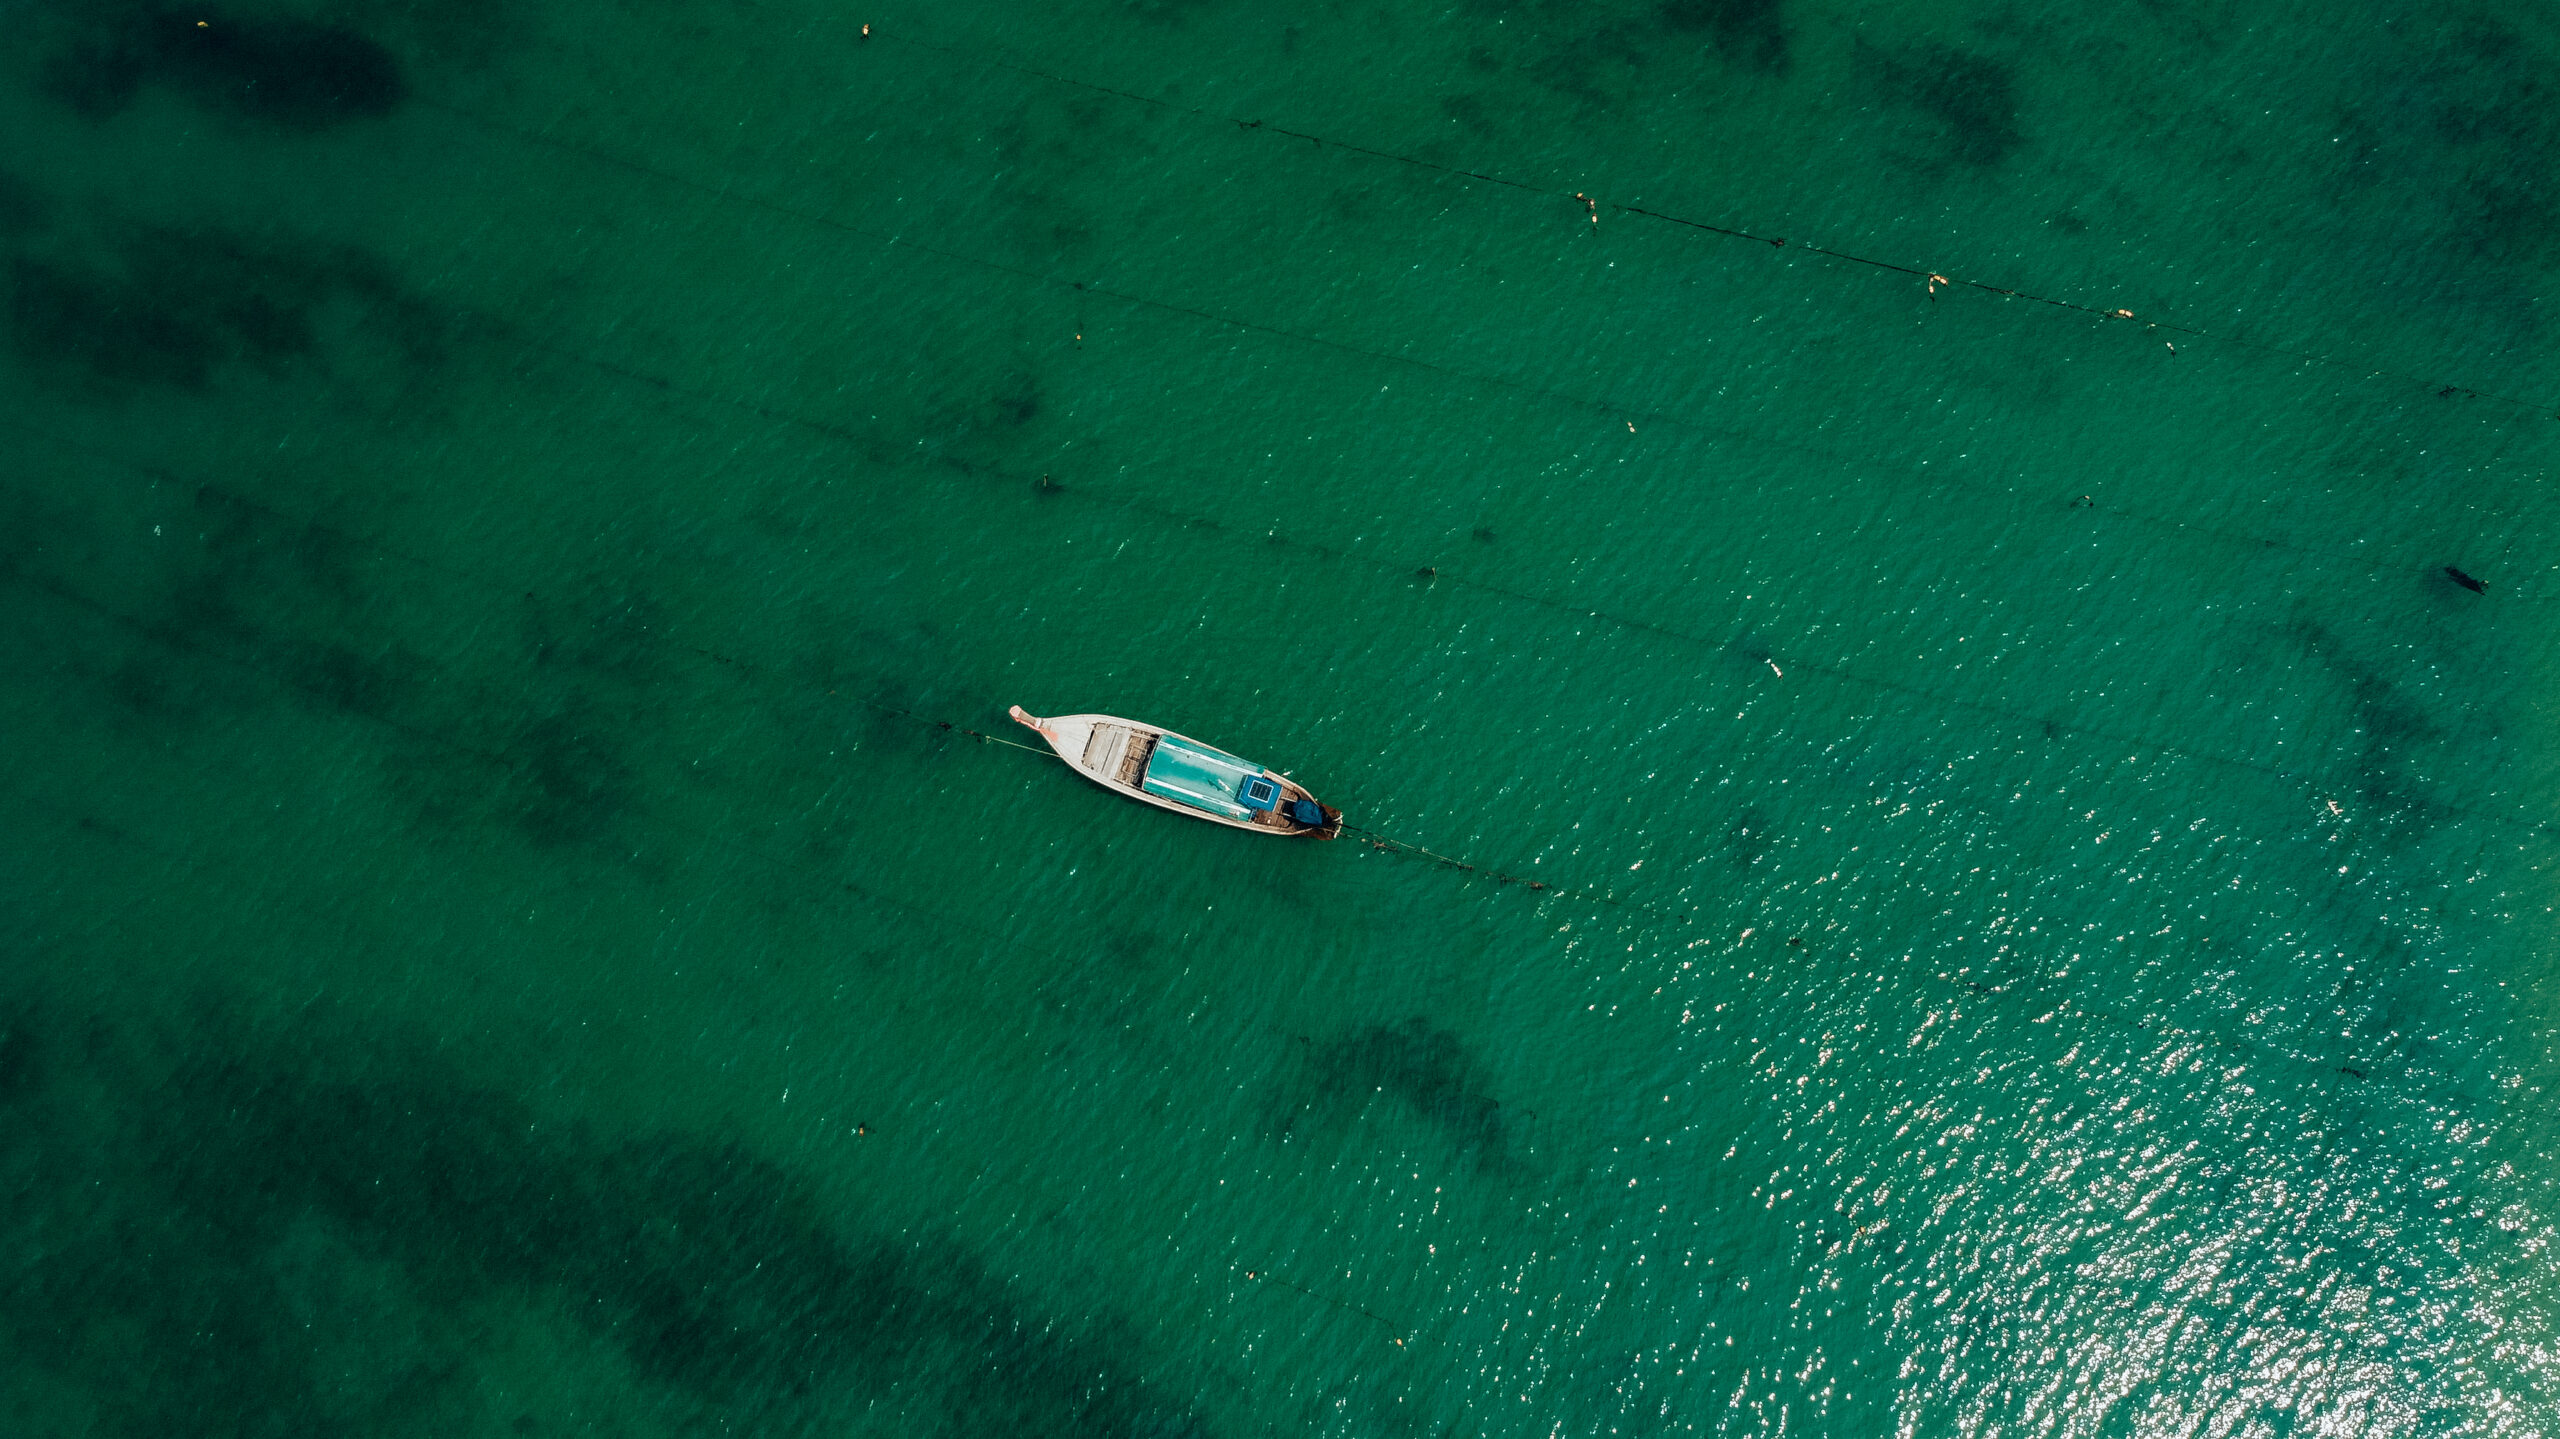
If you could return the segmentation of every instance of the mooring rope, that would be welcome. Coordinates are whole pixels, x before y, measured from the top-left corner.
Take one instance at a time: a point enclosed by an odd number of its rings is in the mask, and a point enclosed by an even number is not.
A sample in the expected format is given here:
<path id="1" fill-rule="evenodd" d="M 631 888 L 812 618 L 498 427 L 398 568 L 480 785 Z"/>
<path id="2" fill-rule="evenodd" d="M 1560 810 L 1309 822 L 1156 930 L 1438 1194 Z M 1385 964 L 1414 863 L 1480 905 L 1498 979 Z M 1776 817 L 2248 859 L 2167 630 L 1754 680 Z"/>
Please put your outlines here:
<path id="1" fill-rule="evenodd" d="M 1342 1310 L 1376 1321 L 1389 1330 L 1394 1343 L 1401 1347 L 1406 1345 L 1407 1337 L 1415 1331 L 1369 1309 L 1323 1293 L 1279 1276 L 1266 1269 L 1243 1271 L 1245 1280 L 1279 1285 Z"/>
<path id="2" fill-rule="evenodd" d="M 1482 875 L 1501 885 L 1517 885 L 1533 891 L 1660 915 L 1685 921 L 1691 917 L 1688 911 L 1670 910 L 1599 891 L 1575 889 L 1435 852 L 1414 843 L 1346 822 L 1340 824 L 1341 831 L 1357 836 L 1362 844 L 1381 852 L 1421 857 L 1444 869 Z M 1046 747 L 1028 745 L 950 721 L 874 701 L 864 701 L 865 706 L 881 713 L 902 717 L 939 731 L 968 737 L 983 743 L 1002 745 L 1063 762 L 1062 757 Z M 696 651 L 725 664 L 747 669 L 754 666 L 697 645 Z"/>
<path id="3" fill-rule="evenodd" d="M 1535 879 L 1434 852 L 1422 846 L 1345 822 L 1340 826 L 1344 832 L 1356 835 L 1365 846 L 1384 852 L 1421 857 L 1442 868 L 1482 875 L 1500 885 L 1520 885 L 1528 890 L 1648 913 L 1685 922 L 1692 918 L 1692 911 L 1668 909 L 1638 901 L 1628 900 L 1607 892 L 1569 888 L 1554 882 Z"/>
<path id="4" fill-rule="evenodd" d="M 878 712 L 904 717 L 946 732 L 967 736 L 984 743 L 1006 746 L 1062 762 L 1064 758 L 1048 747 L 1027 745 L 1004 737 L 993 735 L 946 720 L 937 720 L 908 710 L 865 700 L 866 706 Z"/>
<path id="5" fill-rule="evenodd" d="M 1985 1000 L 2032 1000 L 2050 1006 L 2049 1017 L 2073 1017 L 2161 1039 L 2209 1046 L 2262 1061 L 2270 1059 L 2367 1081 L 2376 1061 L 2348 1064 L 2294 1052 L 2266 1042 L 2180 1025 L 2162 1019 L 2138 1018 L 2060 994 L 2032 977 L 2020 976 L 1992 983 L 1931 970 L 1922 972 L 1927 978 Z M 1577 889 L 1508 872 L 1438 852 L 1394 836 L 1345 822 L 1340 828 L 1374 851 L 1424 859 L 1438 868 L 1482 876 L 1504 885 L 1644 914 L 1660 921 L 1693 923 L 1698 911 L 1631 900 L 1603 891 Z M 947 733 L 1019 749 L 1057 761 L 1056 753 L 898 707 L 866 700 L 867 707 Z M 1264 1278 L 1393 1326 L 1392 1321 L 1261 1271 L 1248 1271 L 1246 1278 Z M 2420 1098 L 2460 1099 L 2460 1092 L 2399 1086 Z M 1798 949 L 1802 941 L 1790 939 L 1786 946 Z M 1740 937 L 1746 942 L 1754 931 L 1746 928 Z M 713 654 L 727 663 L 741 663 Z"/>

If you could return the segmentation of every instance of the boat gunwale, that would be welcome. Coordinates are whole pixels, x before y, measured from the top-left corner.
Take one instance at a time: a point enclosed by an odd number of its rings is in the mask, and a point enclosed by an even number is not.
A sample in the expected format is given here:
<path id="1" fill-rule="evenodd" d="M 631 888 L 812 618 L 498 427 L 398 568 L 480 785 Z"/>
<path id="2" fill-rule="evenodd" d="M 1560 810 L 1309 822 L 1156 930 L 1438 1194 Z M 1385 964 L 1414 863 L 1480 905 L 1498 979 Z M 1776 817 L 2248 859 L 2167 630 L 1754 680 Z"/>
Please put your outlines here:
<path id="1" fill-rule="evenodd" d="M 1230 817 L 1160 796 L 1088 766 L 1083 759 L 1094 729 L 1103 724 L 1124 725 L 1134 737 L 1142 735 L 1159 741 L 1169 737 L 1209 751 L 1241 759 L 1220 747 L 1163 726 L 1098 712 L 1035 717 L 1014 705 L 1013 718 L 1041 735 L 1053 752 L 1079 774 L 1117 794 L 1190 817 L 1266 835 L 1331 837 L 1338 832 L 1338 817 L 1327 825 L 1284 828 Z M 1266 765 L 1259 765 L 1259 772 L 1277 783 L 1283 791 L 1278 805 L 1300 797 L 1323 806 L 1306 787 Z M 1072 753 L 1060 737 L 1051 734 L 1049 727 L 1073 725 L 1082 730 Z"/>

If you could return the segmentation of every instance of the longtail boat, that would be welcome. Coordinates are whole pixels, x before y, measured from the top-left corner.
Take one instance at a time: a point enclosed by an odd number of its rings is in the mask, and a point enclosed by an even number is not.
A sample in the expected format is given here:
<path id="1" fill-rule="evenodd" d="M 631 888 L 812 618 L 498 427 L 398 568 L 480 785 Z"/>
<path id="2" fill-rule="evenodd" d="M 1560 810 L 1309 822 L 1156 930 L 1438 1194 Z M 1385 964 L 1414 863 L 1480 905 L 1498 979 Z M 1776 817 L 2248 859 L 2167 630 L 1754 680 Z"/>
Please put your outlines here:
<path id="1" fill-rule="evenodd" d="M 1184 815 L 1266 834 L 1335 839 L 1341 832 L 1342 812 L 1318 802 L 1308 790 L 1287 776 L 1156 725 L 1099 713 L 1038 718 L 1015 704 L 1009 717 L 1038 733 L 1069 766 L 1109 791 Z"/>

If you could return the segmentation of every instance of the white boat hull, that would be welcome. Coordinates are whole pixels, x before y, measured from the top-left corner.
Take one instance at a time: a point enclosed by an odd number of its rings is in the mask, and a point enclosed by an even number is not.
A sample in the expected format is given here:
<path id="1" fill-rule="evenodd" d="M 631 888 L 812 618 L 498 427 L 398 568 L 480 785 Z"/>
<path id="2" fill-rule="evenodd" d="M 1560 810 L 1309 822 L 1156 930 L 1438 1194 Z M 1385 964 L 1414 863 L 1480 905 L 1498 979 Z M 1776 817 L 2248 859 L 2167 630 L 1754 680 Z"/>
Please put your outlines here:
<path id="1" fill-rule="evenodd" d="M 1009 711 L 1011 718 L 1040 734 L 1061 759 L 1080 774 L 1114 793 L 1195 819 L 1263 834 L 1336 838 L 1340 827 L 1339 812 L 1324 806 L 1300 784 L 1266 768 L 1261 773 L 1280 787 L 1280 799 L 1272 810 L 1241 821 L 1152 793 L 1142 787 L 1146 761 L 1156 741 L 1168 737 L 1208 749 L 1205 743 L 1159 726 L 1105 714 L 1080 714 L 1042 718 L 1029 714 L 1016 704 Z M 1285 816 L 1288 805 L 1302 799 L 1323 807 L 1329 822 L 1316 826 L 1300 825 Z"/>

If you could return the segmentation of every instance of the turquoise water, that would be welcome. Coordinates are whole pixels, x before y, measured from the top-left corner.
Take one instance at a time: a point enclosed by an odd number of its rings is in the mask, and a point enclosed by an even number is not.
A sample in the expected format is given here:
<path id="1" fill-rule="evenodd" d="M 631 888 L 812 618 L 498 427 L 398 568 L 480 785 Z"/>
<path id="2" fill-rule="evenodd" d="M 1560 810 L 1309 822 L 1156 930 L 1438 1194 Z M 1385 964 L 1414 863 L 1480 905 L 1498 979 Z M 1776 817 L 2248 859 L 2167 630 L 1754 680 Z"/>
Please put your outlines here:
<path id="1" fill-rule="evenodd" d="M 2530 1435 L 2560 1432 L 2552 896 L 2555 358 L 2546 293 L 2560 267 L 2560 30 L 2542 7 L 1822 7 L 1800 0 L 1279 10 L 1201 0 L 1037 7 L 230 0 L 218 9 L 18 3 L 0 85 L 7 342 L 0 350 L 0 894 L 0 1414 L 23 1435 Z M 1268 841 L 1119 802 L 1041 756 L 978 741 L 1013 704 L 1138 715 L 1289 770 L 1386 845 Z"/>

